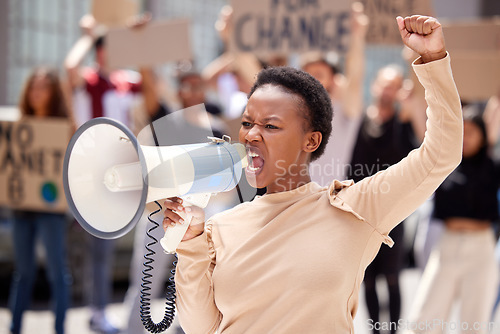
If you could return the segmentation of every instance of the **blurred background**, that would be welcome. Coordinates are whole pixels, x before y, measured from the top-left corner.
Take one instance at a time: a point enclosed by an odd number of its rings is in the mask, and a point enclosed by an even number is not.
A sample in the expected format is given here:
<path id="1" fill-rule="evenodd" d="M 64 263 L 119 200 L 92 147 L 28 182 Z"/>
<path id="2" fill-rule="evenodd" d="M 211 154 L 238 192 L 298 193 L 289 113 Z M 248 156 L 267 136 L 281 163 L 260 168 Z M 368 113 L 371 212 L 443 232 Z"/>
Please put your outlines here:
<path id="1" fill-rule="evenodd" d="M 233 14 L 226 8 L 234 3 L 227 0 L 162 0 L 112 1 L 118 7 L 102 9 L 96 3 L 107 0 L 1 0 L 0 8 L 0 123 L 0 173 L 3 187 L 11 183 L 8 172 L 7 125 L 22 118 L 20 103 L 24 87 L 33 70 L 40 66 L 49 66 L 58 73 L 62 92 L 67 102 L 69 131 L 60 138 L 66 138 L 89 117 L 77 111 L 83 103 L 78 94 L 78 81 L 72 77 L 76 68 L 80 77 L 89 82 L 85 69 L 94 68 L 99 56 L 95 42 L 104 31 L 142 29 L 179 19 L 188 19 L 187 59 L 174 59 L 167 54 L 178 47 L 170 39 L 153 41 L 165 56 L 163 61 L 151 58 L 142 63 L 119 66 L 131 76 L 127 80 L 133 84 L 142 81 L 142 97 L 129 102 L 132 115 L 125 122 L 136 133 L 150 122 L 175 110 L 205 103 L 210 116 L 210 126 L 214 133 L 234 135 L 237 131 L 240 116 L 245 104 L 246 85 L 262 66 L 285 64 L 304 68 L 304 53 L 292 51 L 271 56 L 258 50 L 248 56 L 232 57 L 230 20 Z M 500 5 L 499 0 L 436 0 L 429 2 L 429 13 L 450 26 L 450 45 L 457 50 L 457 82 L 463 102 L 477 106 L 483 110 L 491 99 L 500 97 L 500 35 L 499 31 Z M 67 246 L 65 255 L 70 275 L 70 305 L 65 327 L 67 333 L 85 333 L 90 332 L 115 333 L 127 326 L 128 316 L 123 303 L 131 282 L 131 271 L 136 231 L 114 241 L 110 265 L 108 311 L 110 326 L 92 327 L 92 317 L 85 285 L 85 262 L 89 252 L 89 243 L 82 228 L 77 224 L 66 209 L 55 210 L 65 216 L 64 242 Z M 46 212 L 51 210 L 8 204 L 11 193 L 0 194 L 0 333 L 9 333 L 11 315 L 8 306 L 15 266 L 15 252 L 13 232 L 17 211 Z M 367 39 L 361 49 L 362 82 L 360 96 L 363 111 L 374 100 L 372 85 L 382 67 L 390 64 L 399 66 L 405 79 L 412 80 L 409 64 L 413 56 L 404 54 L 401 44 L 370 41 L 370 31 L 360 34 Z M 53 333 L 53 322 L 51 286 L 47 271 L 47 251 L 40 240 L 34 243 L 36 262 L 31 306 L 23 321 L 23 333 Z M 415 258 L 415 243 L 419 223 L 431 210 L 425 207 L 422 213 L 417 213 L 405 221 L 403 256 L 401 270 L 402 317 L 408 313 L 423 267 Z M 389 1 L 364 0 L 364 9 L 356 15 L 365 15 L 371 24 L 377 21 L 376 11 L 417 8 L 417 0 L 395 0 Z M 134 3 L 132 11 L 146 16 L 129 16 L 127 22 L 114 25 L 100 22 L 81 21 L 86 15 L 100 12 L 114 18 L 128 14 L 119 14 L 127 6 L 125 2 Z M 347 76 L 347 49 L 321 50 L 329 64 L 340 68 L 339 73 Z M 460 29 L 469 25 L 490 31 L 485 43 L 471 46 L 465 44 L 474 39 L 460 35 Z M 474 71 L 487 74 L 480 78 L 481 84 L 476 84 L 468 73 L 459 73 L 459 62 L 476 66 L 482 61 L 489 66 Z M 366 324 L 367 310 L 362 294 L 356 324 L 356 333 L 370 333 Z M 237 203 L 236 194 L 230 194 L 207 209 L 214 213 Z M 122 40 L 119 45 L 110 39 L 106 43 L 111 63 L 111 48 L 115 48 L 113 62 L 117 59 L 116 52 L 135 48 Z M 382 309 L 388 305 L 388 292 L 379 286 Z M 418 89 L 408 82 L 408 94 L 418 94 Z M 484 88 L 495 93 L 476 94 L 476 90 L 486 92 Z M 475 48 L 477 52 L 469 55 L 470 48 Z M 389 311 L 382 311 L 382 315 L 388 317 Z M 107 64 L 113 72 L 117 67 Z M 90 35 L 90 42 L 83 39 Z M 357 29 L 349 25 L 347 30 Z M 400 13 L 389 13 L 394 17 Z"/>

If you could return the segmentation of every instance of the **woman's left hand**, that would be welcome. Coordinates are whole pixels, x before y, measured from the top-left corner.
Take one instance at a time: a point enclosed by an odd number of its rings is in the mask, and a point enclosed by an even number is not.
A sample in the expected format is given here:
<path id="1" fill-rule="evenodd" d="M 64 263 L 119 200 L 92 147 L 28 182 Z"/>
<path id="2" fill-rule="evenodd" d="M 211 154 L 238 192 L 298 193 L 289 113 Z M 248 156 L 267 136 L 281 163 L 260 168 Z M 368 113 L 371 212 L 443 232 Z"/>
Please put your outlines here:
<path id="1" fill-rule="evenodd" d="M 446 55 L 446 50 L 443 31 L 441 25 L 436 18 L 419 15 L 414 15 L 403 18 L 399 16 L 397 18 L 398 27 L 404 44 L 420 55 L 422 63 L 425 63 L 444 58 Z"/>

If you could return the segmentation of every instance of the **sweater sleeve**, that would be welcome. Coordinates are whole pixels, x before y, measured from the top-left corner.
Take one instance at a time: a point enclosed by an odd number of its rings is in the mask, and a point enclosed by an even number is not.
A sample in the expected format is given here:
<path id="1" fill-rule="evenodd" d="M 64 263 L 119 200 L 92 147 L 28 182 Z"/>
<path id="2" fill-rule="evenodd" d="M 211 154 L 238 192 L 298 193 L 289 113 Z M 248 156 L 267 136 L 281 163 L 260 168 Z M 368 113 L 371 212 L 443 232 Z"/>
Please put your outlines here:
<path id="1" fill-rule="evenodd" d="M 176 304 L 178 312 L 179 321 L 184 331 L 190 334 L 200 334 L 215 333 L 220 323 L 222 317 L 215 304 L 212 280 L 212 275 L 215 264 L 215 253 L 211 239 L 211 224 L 208 220 L 205 227 L 205 232 L 201 235 L 190 240 L 181 242 L 177 250 L 178 260 L 175 277 L 176 293 L 177 293 Z"/>
<path id="2" fill-rule="evenodd" d="M 424 64 L 418 64 L 419 58 L 414 62 L 413 68 L 425 90 L 425 98 L 428 105 L 426 131 L 424 140 L 420 147 L 410 152 L 408 156 L 398 163 L 339 192 L 338 196 L 360 216 L 377 229 L 379 233 L 385 236 L 399 223 L 407 217 L 423 203 L 458 165 L 462 157 L 463 121 L 460 100 L 451 72 L 450 56 L 448 55 L 443 59 Z"/>

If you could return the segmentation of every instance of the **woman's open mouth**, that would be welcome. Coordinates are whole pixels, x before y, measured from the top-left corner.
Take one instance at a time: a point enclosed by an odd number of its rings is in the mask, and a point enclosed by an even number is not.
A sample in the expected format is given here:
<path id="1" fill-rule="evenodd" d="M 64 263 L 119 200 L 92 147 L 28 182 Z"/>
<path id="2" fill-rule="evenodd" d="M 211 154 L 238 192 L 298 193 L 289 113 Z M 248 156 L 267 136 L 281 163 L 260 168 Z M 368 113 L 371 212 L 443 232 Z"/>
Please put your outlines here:
<path id="1" fill-rule="evenodd" d="M 247 154 L 249 158 L 249 163 L 246 169 L 247 172 L 253 174 L 258 174 L 262 171 L 264 164 L 264 160 L 260 152 L 257 148 L 247 146 Z"/>

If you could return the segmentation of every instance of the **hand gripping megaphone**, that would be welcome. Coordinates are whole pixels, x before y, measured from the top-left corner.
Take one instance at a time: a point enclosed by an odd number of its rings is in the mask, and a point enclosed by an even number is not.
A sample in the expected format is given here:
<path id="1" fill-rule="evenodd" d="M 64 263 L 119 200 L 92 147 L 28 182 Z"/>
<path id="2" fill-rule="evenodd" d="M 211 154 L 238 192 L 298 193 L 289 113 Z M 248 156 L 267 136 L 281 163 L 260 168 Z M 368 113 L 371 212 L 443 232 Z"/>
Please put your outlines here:
<path id="1" fill-rule="evenodd" d="M 154 146 L 140 145 L 137 139 L 125 125 L 109 118 L 96 118 L 85 123 L 76 132 L 70 140 L 64 159 L 63 170 L 63 185 L 69 207 L 76 219 L 84 229 L 95 236 L 106 239 L 117 238 L 127 233 L 137 224 L 144 212 L 146 203 L 174 196 L 182 197 L 185 204 L 206 207 L 211 194 L 231 190 L 238 184 L 242 174 L 242 170 L 247 164 L 245 147 L 239 143 L 231 144 L 229 136 L 223 139 L 211 138 L 206 143 L 170 146 Z M 166 252 L 173 253 L 182 239 L 192 218 L 184 212 L 178 212 L 186 223 L 169 227 L 160 243 Z"/>

